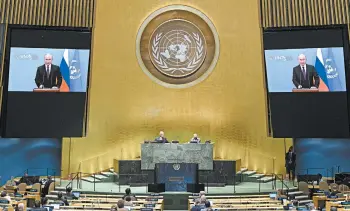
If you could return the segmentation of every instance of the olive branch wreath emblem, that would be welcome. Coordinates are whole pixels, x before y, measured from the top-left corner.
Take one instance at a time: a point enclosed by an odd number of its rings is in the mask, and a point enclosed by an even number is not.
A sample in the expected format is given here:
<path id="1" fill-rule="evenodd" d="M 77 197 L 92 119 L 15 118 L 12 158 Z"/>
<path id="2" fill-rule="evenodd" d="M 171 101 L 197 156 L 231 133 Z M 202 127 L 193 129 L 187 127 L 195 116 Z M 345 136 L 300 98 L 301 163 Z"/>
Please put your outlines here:
<path id="1" fill-rule="evenodd" d="M 152 42 L 152 55 L 154 59 L 154 60 L 163 71 L 168 72 L 174 73 L 175 71 L 179 71 L 182 73 L 193 71 L 200 62 L 203 56 L 204 52 L 204 48 L 203 43 L 201 38 L 198 33 L 193 33 L 193 37 L 195 41 L 196 45 L 196 53 L 193 59 L 188 63 L 186 67 L 177 68 L 171 67 L 169 67 L 160 54 L 160 50 L 159 46 L 161 38 L 163 33 L 157 33 Z"/>

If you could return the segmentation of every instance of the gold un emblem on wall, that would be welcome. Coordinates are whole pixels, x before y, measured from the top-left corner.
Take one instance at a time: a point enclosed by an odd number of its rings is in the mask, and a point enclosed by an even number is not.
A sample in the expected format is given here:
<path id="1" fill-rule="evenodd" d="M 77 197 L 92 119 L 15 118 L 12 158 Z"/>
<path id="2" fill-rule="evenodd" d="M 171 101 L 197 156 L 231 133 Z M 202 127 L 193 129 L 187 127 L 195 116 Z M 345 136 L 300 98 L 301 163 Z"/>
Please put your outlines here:
<path id="1" fill-rule="evenodd" d="M 192 86 L 204 80 L 211 73 L 215 66 L 219 55 L 219 39 L 215 28 L 209 18 L 199 11 L 191 7 L 180 5 L 174 5 L 162 8 L 154 12 L 144 21 L 139 30 L 136 43 L 136 52 L 139 64 L 144 72 L 154 81 L 161 85 L 171 88 L 184 88 Z"/>

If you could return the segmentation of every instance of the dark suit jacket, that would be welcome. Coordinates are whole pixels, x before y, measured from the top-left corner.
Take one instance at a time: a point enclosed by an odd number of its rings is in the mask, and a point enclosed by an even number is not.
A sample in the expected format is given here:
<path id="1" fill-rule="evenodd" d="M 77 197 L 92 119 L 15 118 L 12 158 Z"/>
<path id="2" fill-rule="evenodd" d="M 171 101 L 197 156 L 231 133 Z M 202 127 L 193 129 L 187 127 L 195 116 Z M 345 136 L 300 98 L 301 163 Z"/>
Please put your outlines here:
<path id="1" fill-rule="evenodd" d="M 319 86 L 320 81 L 319 76 L 314 66 L 306 64 L 306 77 L 305 79 L 300 65 L 297 66 L 293 68 L 293 77 L 292 81 L 297 89 L 300 84 L 302 87 L 303 88 L 310 88 L 314 86 L 314 87 L 318 88 Z"/>
<path id="2" fill-rule="evenodd" d="M 294 152 L 292 152 L 292 156 L 291 161 L 293 162 L 289 163 L 290 156 L 290 152 L 287 152 L 285 156 L 285 159 L 286 167 L 288 166 L 295 167 L 296 165 L 296 153 Z"/>
<path id="3" fill-rule="evenodd" d="M 58 66 L 51 64 L 50 76 L 47 76 L 46 69 L 45 65 L 39 66 L 37 69 L 35 80 L 37 87 L 41 87 L 39 86 L 43 84 L 44 88 L 51 88 L 55 86 L 59 88 L 61 88 L 60 87 L 62 83 L 62 77 L 59 66 Z"/>
<path id="4" fill-rule="evenodd" d="M 168 143 L 168 141 L 164 136 L 161 140 L 160 137 L 158 137 L 153 141 L 156 143 Z"/>

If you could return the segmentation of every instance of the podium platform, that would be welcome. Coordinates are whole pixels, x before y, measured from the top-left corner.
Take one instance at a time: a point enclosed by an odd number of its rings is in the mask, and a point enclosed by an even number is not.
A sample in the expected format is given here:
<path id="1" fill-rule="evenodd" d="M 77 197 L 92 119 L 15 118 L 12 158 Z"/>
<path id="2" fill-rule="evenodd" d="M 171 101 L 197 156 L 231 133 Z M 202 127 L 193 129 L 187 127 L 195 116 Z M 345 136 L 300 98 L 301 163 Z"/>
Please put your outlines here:
<path id="1" fill-rule="evenodd" d="M 183 144 L 173 143 L 146 143 L 141 145 L 141 170 L 155 170 L 155 163 L 198 163 L 198 170 L 213 170 L 213 144 L 207 143 L 200 144 L 188 143 Z"/>
<path id="2" fill-rule="evenodd" d="M 242 182 L 238 173 L 241 169 L 241 159 L 237 160 L 213 160 L 213 170 L 198 170 L 198 182 L 207 184 L 218 187 L 224 185 L 232 185 L 235 183 Z M 122 185 L 140 186 L 155 183 L 155 169 L 147 170 L 141 170 L 141 160 L 114 160 L 114 169 L 119 172 L 119 183 Z"/>
<path id="3" fill-rule="evenodd" d="M 46 88 L 43 89 L 39 88 L 35 88 L 34 90 L 33 88 L 33 92 L 47 92 L 51 93 L 56 92 L 60 92 L 60 89 L 56 89 Z"/>
<path id="4" fill-rule="evenodd" d="M 300 92 L 298 93 L 303 92 L 319 92 L 319 89 L 299 89 L 295 88 L 291 91 L 294 92 Z"/>
<path id="5" fill-rule="evenodd" d="M 155 183 L 164 183 L 165 185 L 165 191 L 176 191 L 187 192 L 187 184 L 197 184 L 198 182 L 198 164 L 196 163 L 181 163 L 177 164 L 165 163 L 157 163 L 155 167 L 155 172 L 156 178 Z"/>

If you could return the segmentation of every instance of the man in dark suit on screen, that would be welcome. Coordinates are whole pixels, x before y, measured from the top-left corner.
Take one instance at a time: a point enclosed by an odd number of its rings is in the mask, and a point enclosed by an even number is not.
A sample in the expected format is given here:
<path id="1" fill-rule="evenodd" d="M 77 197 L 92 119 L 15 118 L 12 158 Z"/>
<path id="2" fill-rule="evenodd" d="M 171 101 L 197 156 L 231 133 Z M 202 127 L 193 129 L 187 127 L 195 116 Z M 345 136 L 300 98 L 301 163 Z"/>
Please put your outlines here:
<path id="1" fill-rule="evenodd" d="M 50 54 L 46 54 L 44 57 L 45 63 L 37 68 L 36 76 L 35 78 L 35 82 L 38 88 L 48 88 L 59 89 L 62 83 L 62 77 L 59 66 L 54 65 L 52 64 L 53 58 L 54 57 Z"/>
<path id="2" fill-rule="evenodd" d="M 318 88 L 319 86 L 320 81 L 319 76 L 314 66 L 306 64 L 306 56 L 303 54 L 299 54 L 298 59 L 299 65 L 293 68 L 293 78 L 292 80 L 296 88 L 300 89 L 303 88 L 308 88 L 306 89 L 313 88 Z"/>

